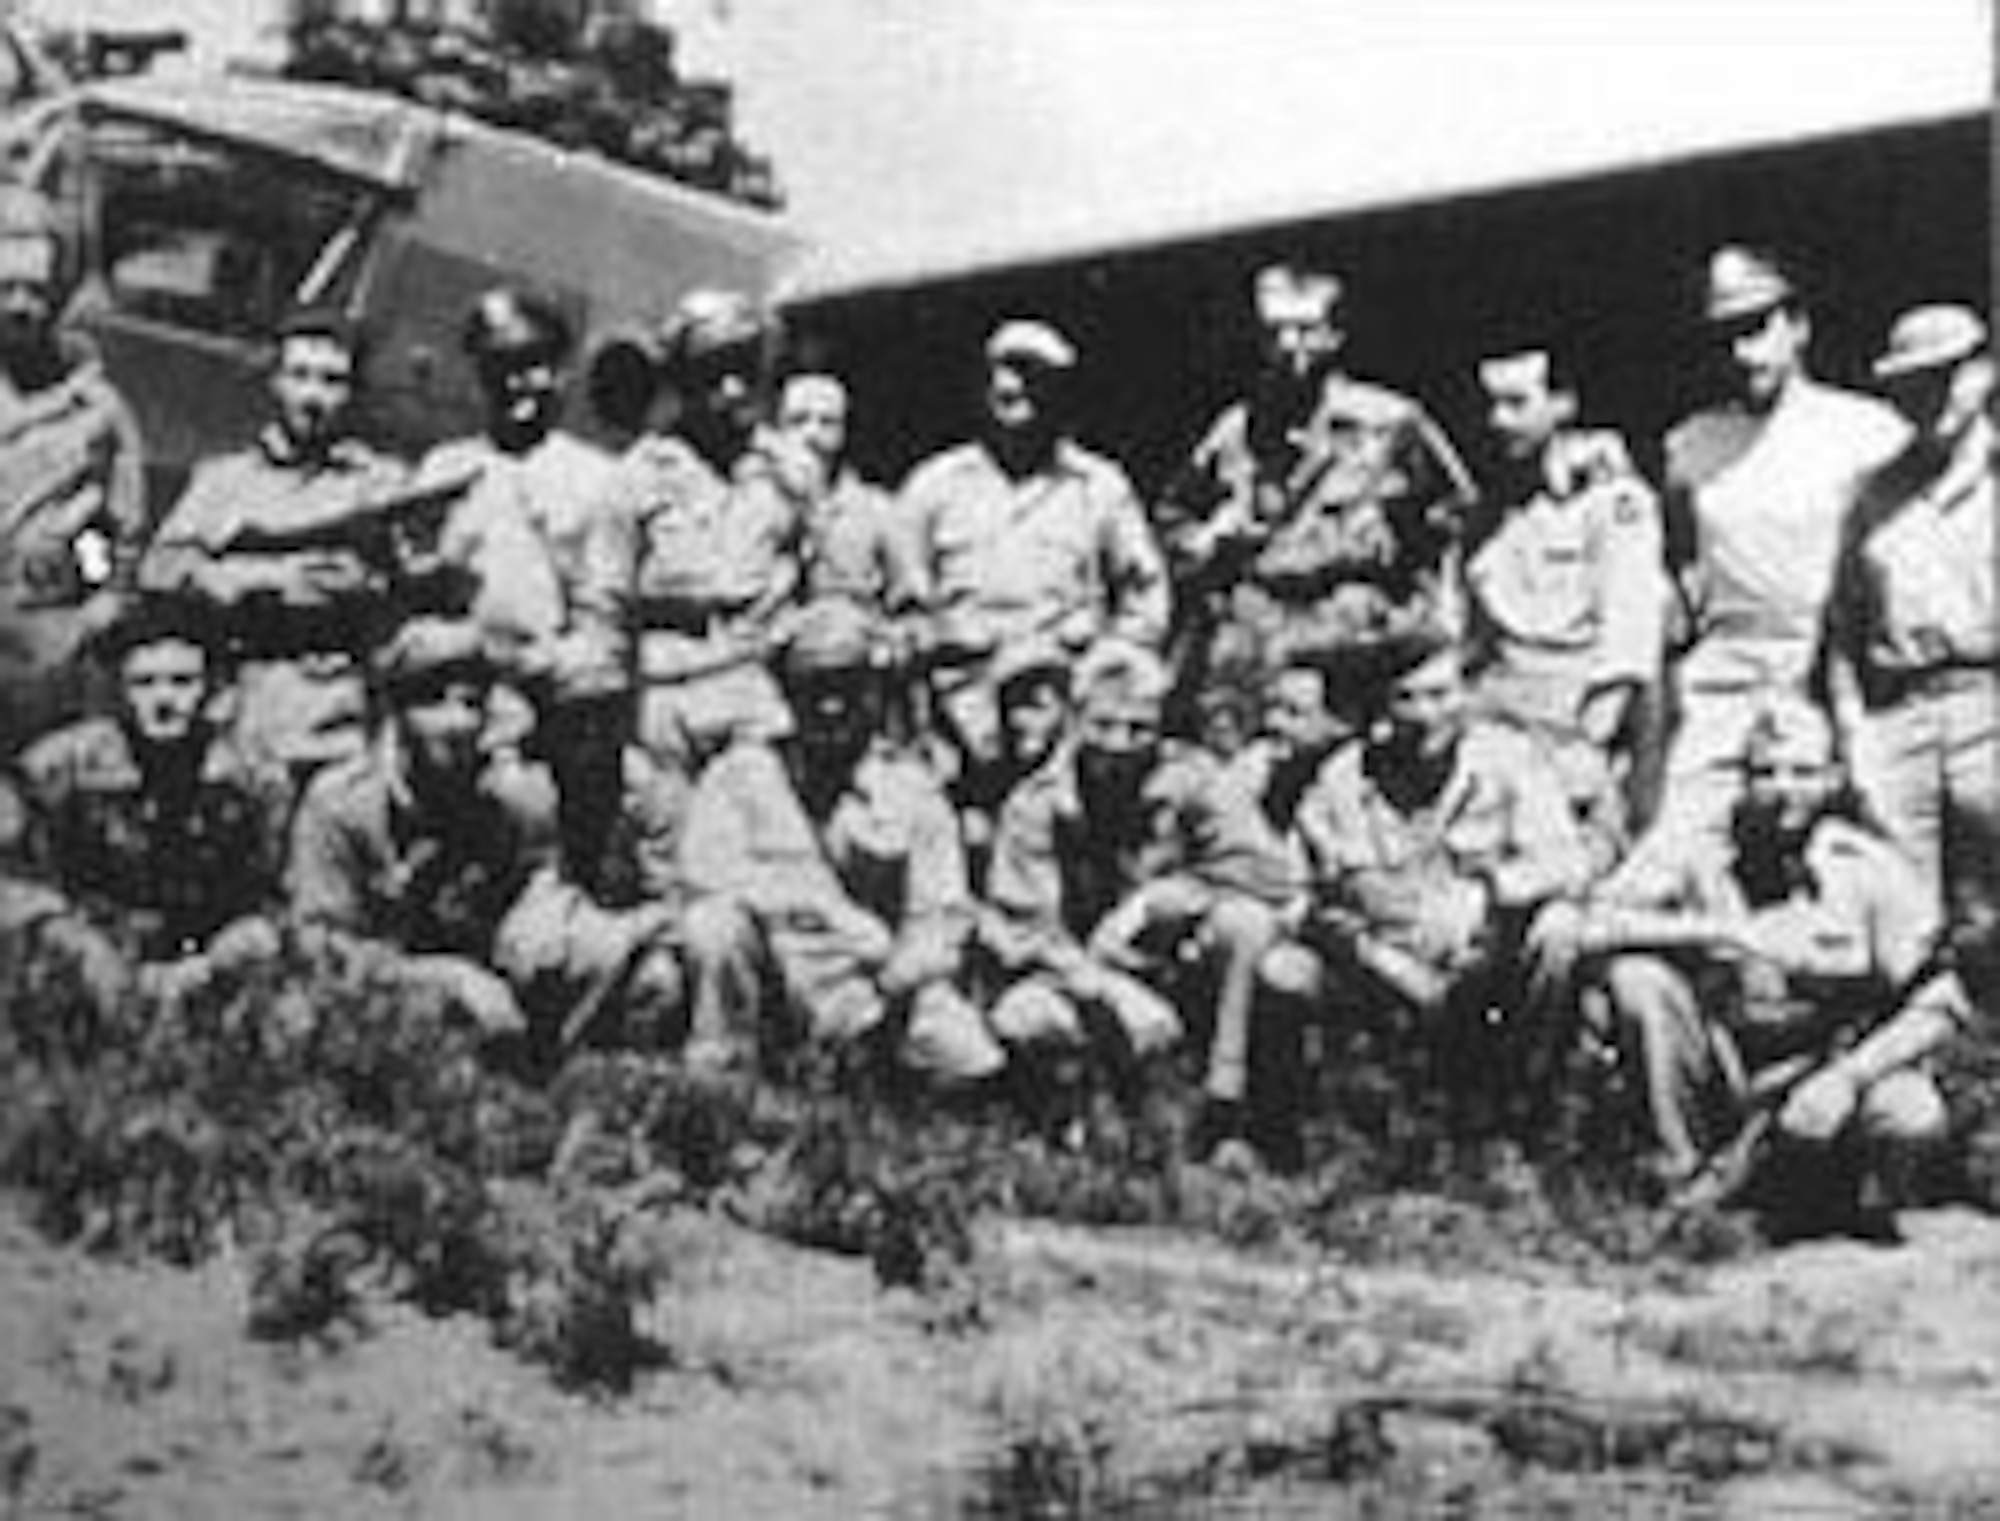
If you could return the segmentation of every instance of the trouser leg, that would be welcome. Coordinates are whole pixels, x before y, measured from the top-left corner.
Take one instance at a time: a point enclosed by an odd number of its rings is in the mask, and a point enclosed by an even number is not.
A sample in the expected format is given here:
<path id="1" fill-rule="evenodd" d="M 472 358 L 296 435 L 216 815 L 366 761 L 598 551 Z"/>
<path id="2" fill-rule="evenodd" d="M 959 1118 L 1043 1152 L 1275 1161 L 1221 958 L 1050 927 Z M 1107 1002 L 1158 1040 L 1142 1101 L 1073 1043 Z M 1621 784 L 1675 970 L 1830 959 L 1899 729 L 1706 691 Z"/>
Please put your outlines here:
<path id="1" fill-rule="evenodd" d="M 1642 954 L 1614 957 L 1603 974 L 1613 1017 L 1625 1045 L 1636 1057 L 1658 1159 L 1669 1176 L 1687 1177 L 1699 1169 L 1711 1139 L 1709 1119 L 1718 1090 L 1727 1086 L 1726 1068 L 1718 1059 L 1714 1037 L 1687 976 L 1665 960 Z"/>

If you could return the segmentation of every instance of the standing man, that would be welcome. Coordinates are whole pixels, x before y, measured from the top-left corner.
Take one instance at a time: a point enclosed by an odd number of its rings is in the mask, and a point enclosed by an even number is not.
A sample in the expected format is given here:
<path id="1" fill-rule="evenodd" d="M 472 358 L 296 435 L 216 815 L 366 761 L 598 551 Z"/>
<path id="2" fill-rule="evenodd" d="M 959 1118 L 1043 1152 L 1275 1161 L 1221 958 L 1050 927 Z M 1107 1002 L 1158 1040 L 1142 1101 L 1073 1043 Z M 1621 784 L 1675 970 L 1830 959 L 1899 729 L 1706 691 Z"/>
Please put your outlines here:
<path id="1" fill-rule="evenodd" d="M 1965 306 L 1919 306 L 1897 320 L 1874 373 L 1914 431 L 1908 447 L 1869 481 L 1849 526 L 1832 618 L 1830 684 L 1835 712 L 1858 785 L 1929 889 L 1941 895 L 1954 930 L 1992 976 L 2000 946 L 2000 601 L 1996 601 L 1995 433 L 1990 413 L 1995 373 L 1984 322 Z"/>
<path id="2" fill-rule="evenodd" d="M 591 526 L 575 600 L 581 629 L 630 671 L 639 691 L 637 737 L 663 760 L 696 773 L 734 738 L 771 739 L 789 727 L 790 713 L 767 665 L 779 612 L 795 598 L 799 582 L 798 544 L 805 501 L 819 473 L 801 445 L 764 427 L 766 326 L 746 297 L 702 289 L 684 297 L 661 342 L 658 379 L 679 404 L 671 432 L 644 432 L 619 460 L 606 499 Z"/>
<path id="3" fill-rule="evenodd" d="M 350 434 L 364 343 L 349 319 L 328 311 L 302 311 L 279 326 L 269 384 L 274 416 L 250 447 L 201 462 L 162 525 L 139 568 L 139 583 L 148 590 L 193 596 L 218 616 L 239 659 L 237 733 L 244 746 L 283 765 L 302 783 L 314 769 L 359 754 L 365 746 L 366 652 L 379 633 L 387 609 L 382 509 L 407 472 Z"/>
<path id="4" fill-rule="evenodd" d="M 1341 367 L 1347 336 L 1339 317 L 1345 290 L 1337 275 L 1279 262 L 1258 271 L 1253 287 L 1262 361 L 1249 394 L 1223 411 L 1197 445 L 1188 466 L 1170 486 L 1158 512 L 1174 569 L 1179 605 L 1180 688 L 1196 706 L 1252 691 L 1295 652 L 1331 653 L 1426 616 L 1456 618 L 1455 555 L 1464 513 L 1476 496 L 1468 474 L 1445 434 L 1418 403 L 1389 389 L 1351 376 Z M 1202 715 L 1202 725 L 1246 734 L 1254 713 Z"/>
<path id="5" fill-rule="evenodd" d="M 249 757 L 213 725 L 213 707 L 224 677 L 212 626 L 199 609 L 183 601 L 135 602 L 105 634 L 100 649 L 116 676 L 116 714 L 82 720 L 39 738 L 18 758 L 21 794 L 13 808 L 0 796 L 0 815 L 21 821 L 25 836 L 0 843 L 0 854 L 17 862 L 0 914 L 10 929 L 32 928 L 71 959 L 94 994 L 108 1003 L 133 983 L 155 989 L 187 986 L 274 954 L 289 779 Z"/>
<path id="6" fill-rule="evenodd" d="M 916 537 L 917 575 L 933 665 L 933 717 L 956 771 L 989 766 L 999 754 L 999 729 L 992 660 L 1008 642 L 1038 635 L 1055 637 L 1073 656 L 1107 633 L 1156 648 L 1166 635 L 1171 604 L 1164 562 L 1126 473 L 1118 464 L 1085 448 L 1070 435 L 1071 387 L 1079 357 L 1069 338 L 1042 321 L 1012 320 L 997 326 L 986 344 L 985 419 L 981 437 L 932 457 L 915 468 L 902 490 L 905 520 Z"/>
<path id="7" fill-rule="evenodd" d="M 1487 424 L 1502 458 L 1496 521 L 1466 560 L 1476 699 L 1487 711 L 1526 727 L 1545 742 L 1577 810 L 1609 866 L 1625 835 L 1622 800 L 1643 763 L 1661 670 L 1670 593 L 1658 499 L 1637 473 L 1618 434 L 1581 428 L 1579 390 L 1557 356 L 1546 350 L 1527 350 L 1485 360 L 1477 373 L 1487 400 Z"/>
<path id="8" fill-rule="evenodd" d="M 131 414 L 98 365 L 68 340 L 57 322 L 61 304 L 61 245 L 52 208 L 35 189 L 0 185 L 0 757 L 83 711 L 86 673 L 80 650 L 88 635 L 109 623 L 119 593 L 130 588 L 148 527 L 140 442 Z"/>
<path id="9" fill-rule="evenodd" d="M 1697 1178 L 1705 1158 L 1760 1106 L 1773 1106 L 1778 1137 L 1821 1161 L 1841 1141 L 1896 1148 L 1932 1143 L 1948 1128 L 1944 1103 L 1929 1071 L 1929 1057 L 1964 1023 L 1968 1012 L 1960 983 L 1939 954 L 1943 925 L 1934 896 L 1888 843 L 1844 816 L 1841 775 L 1829 721 L 1808 699 L 1786 694 L 1752 722 L 1738 806 L 1725 838 L 1654 832 L 1582 907 L 1544 921 L 1539 938 L 1571 956 L 1610 958 L 1601 971 L 1620 1037 L 1634 1049 L 1653 1131 L 1655 1171 L 1670 1189 Z M 1787 1202 L 1851 1214 L 1854 1173 L 1847 1169 Z"/>
<path id="10" fill-rule="evenodd" d="M 1820 644 L 1843 523 L 1864 480 L 1907 443 L 1909 427 L 1882 403 L 1822 384 L 1807 369 L 1812 326 L 1791 278 L 1769 256 L 1729 245 L 1712 255 L 1707 271 L 1704 318 L 1728 392 L 1716 404 L 1678 424 L 1665 439 L 1668 512 L 1678 511 L 1693 537 L 1692 554 L 1680 570 L 1692 637 L 1677 670 L 1678 723 L 1667 756 L 1660 815 L 1676 829 L 1725 830 L 1749 725 L 1773 692 L 1806 692 Z"/>
<path id="11" fill-rule="evenodd" d="M 883 734 L 887 676 L 877 621 L 847 600 L 829 599 L 803 613 L 783 656 L 783 679 L 796 716 L 792 734 L 771 745 L 740 743 L 713 761 L 691 805 L 683 859 L 698 906 L 730 906 L 756 930 L 736 942 L 754 949 L 740 964 L 746 1009 L 782 1007 L 813 1041 L 834 1047 L 886 1039 L 907 1065 L 944 1084 L 970 1084 L 998 1073 L 1005 1056 L 960 988 L 965 942 L 974 917 L 957 822 L 938 784 L 918 759 L 889 747 Z M 741 1029 L 696 1032 L 727 1058 L 723 1044 L 765 1034 Z"/>
<path id="12" fill-rule="evenodd" d="M 774 426 L 777 434 L 797 440 L 817 469 L 818 484 L 806 506 L 801 541 L 802 567 L 801 605 L 832 597 L 846 597 L 880 618 L 895 619 L 911 612 L 916 590 L 906 537 L 898 532 L 894 498 L 861 478 L 848 459 L 851 405 L 847 384 L 837 376 L 824 370 L 801 370 L 788 375 L 779 389 Z"/>

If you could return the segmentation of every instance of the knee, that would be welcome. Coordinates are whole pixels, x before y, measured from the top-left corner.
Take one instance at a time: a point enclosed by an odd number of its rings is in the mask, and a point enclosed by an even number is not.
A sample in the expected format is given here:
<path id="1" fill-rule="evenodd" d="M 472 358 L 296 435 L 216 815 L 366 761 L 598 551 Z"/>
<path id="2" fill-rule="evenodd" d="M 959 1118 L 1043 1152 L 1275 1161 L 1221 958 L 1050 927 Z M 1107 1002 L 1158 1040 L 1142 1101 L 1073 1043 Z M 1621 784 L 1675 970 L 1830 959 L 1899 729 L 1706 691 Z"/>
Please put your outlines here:
<path id="1" fill-rule="evenodd" d="M 1946 1104 L 1934 1081 L 1922 1072 L 1906 1071 L 1889 1075 L 1869 1088 L 1860 1102 L 1860 1120 L 1864 1133 L 1874 1138 L 1909 1144 L 1929 1143 L 1943 1138 L 1948 1129 L 1949 1117 Z"/>
<path id="2" fill-rule="evenodd" d="M 741 964 L 753 955 L 757 942 L 757 931 L 749 910 L 730 897 L 714 896 L 695 900 L 688 905 L 681 919 L 680 938 L 687 960 L 692 967 L 710 968 Z"/>
<path id="3" fill-rule="evenodd" d="M 1685 979 L 1676 969 L 1657 957 L 1641 955 L 1615 956 L 1604 968 L 1601 984 L 1619 1021 L 1643 1030 L 1679 1020 L 1693 1004 Z"/>
<path id="4" fill-rule="evenodd" d="M 1014 984 L 994 1004 L 988 1017 L 994 1033 L 1009 1046 L 1055 1043 L 1081 1044 L 1084 1026 L 1077 1007 L 1066 995 L 1044 981 L 1030 980 Z"/>
<path id="5" fill-rule="evenodd" d="M 1318 954 L 1303 944 L 1291 942 L 1273 946 L 1262 954 L 1257 967 L 1257 978 L 1260 990 L 1282 998 L 1305 1001 L 1315 998 L 1323 989 L 1325 978 L 1324 964 Z"/>

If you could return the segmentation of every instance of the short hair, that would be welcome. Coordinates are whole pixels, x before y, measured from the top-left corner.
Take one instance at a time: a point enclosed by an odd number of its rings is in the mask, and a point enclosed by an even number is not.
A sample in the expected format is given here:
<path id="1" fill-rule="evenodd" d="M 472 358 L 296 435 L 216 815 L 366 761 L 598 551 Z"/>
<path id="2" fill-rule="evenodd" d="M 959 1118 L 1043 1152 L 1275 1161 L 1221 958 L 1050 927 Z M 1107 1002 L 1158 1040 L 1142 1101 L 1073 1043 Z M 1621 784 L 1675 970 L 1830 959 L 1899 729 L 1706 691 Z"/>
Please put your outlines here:
<path id="1" fill-rule="evenodd" d="M 182 593 L 142 593 L 130 599 L 94 642 L 94 649 L 106 665 L 115 667 L 136 649 L 163 642 L 184 642 L 202 649 L 212 670 L 221 663 L 227 653 L 224 631 L 219 618 L 209 603 Z"/>
<path id="2" fill-rule="evenodd" d="M 295 340 L 310 339 L 333 343 L 349 354 L 358 372 L 368 357 L 368 333 L 360 320 L 336 308 L 325 306 L 293 308 L 283 316 L 274 329 L 272 343 L 272 360 L 276 363 L 287 343 Z"/>

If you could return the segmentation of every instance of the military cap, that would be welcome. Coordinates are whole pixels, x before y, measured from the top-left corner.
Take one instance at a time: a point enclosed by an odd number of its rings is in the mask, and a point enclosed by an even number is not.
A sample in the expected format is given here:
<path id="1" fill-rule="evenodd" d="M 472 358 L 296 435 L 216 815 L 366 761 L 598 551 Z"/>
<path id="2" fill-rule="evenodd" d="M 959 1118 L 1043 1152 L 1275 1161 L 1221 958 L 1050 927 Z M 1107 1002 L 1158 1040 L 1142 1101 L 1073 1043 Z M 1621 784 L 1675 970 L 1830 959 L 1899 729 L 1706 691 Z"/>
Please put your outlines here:
<path id="1" fill-rule="evenodd" d="M 1069 650 L 1054 636 L 1035 635 L 1005 642 L 994 656 L 989 670 L 995 690 L 1003 692 L 1010 686 L 1034 676 L 1054 676 L 1067 688 L 1074 659 Z"/>
<path id="2" fill-rule="evenodd" d="M 875 668 L 880 650 L 877 622 L 863 607 L 848 598 L 826 597 L 807 605 L 794 622 L 782 653 L 781 670 L 786 679 Z"/>
<path id="3" fill-rule="evenodd" d="M 989 337 L 985 346 L 986 359 L 993 364 L 1007 360 L 1026 361 L 1050 370 L 1070 370 L 1078 363 L 1078 353 L 1072 342 L 1054 325 L 1037 319 L 1012 319 L 999 324 Z"/>
<path id="4" fill-rule="evenodd" d="M 1793 283 L 1771 256 L 1739 245 L 1725 245 L 1712 253 L 1707 268 L 1704 299 L 1704 312 L 1709 322 L 1732 322 L 1756 316 L 1788 303 L 1797 297 Z"/>
<path id="5" fill-rule="evenodd" d="M 1836 738 L 1832 719 L 1826 710 L 1809 698 L 1796 692 L 1774 691 L 1762 702 L 1745 737 L 1741 760 L 1746 768 L 1758 766 L 1772 751 L 1790 744 L 1810 744 L 1822 757 L 1831 758 L 1836 751 Z"/>
<path id="6" fill-rule="evenodd" d="M 1385 688 L 1445 653 L 1458 650 L 1460 644 L 1452 631 L 1435 618 L 1423 618 L 1392 630 L 1368 646 L 1362 660 L 1368 676 Z"/>
<path id="7" fill-rule="evenodd" d="M 495 664 L 482 631 L 473 621 L 425 615 L 407 620 L 377 651 L 373 663 L 376 682 L 386 693 L 401 694 L 457 676 L 487 682 L 495 675 Z"/>
<path id="8" fill-rule="evenodd" d="M 305 338 L 325 340 L 341 347 L 359 363 L 366 355 L 367 335 L 363 324 L 356 318 L 332 306 L 312 305 L 294 308 L 281 317 L 274 331 L 274 347 L 280 350 L 288 340 Z"/>
<path id="9" fill-rule="evenodd" d="M 1099 640 L 1077 661 L 1071 686 L 1078 706 L 1087 713 L 1113 709 L 1156 708 L 1163 704 L 1171 686 L 1171 676 L 1164 662 L 1150 650 L 1128 639 L 1114 636 Z"/>
<path id="10" fill-rule="evenodd" d="M 558 307 L 538 295 L 503 285 L 480 294 L 469 312 L 461 334 L 462 348 L 476 363 L 504 354 L 540 357 L 559 363 L 569 352 L 574 341 L 570 323 Z"/>
<path id="11" fill-rule="evenodd" d="M 1476 368 L 1481 387 L 1490 395 L 1497 396 L 1530 391 L 1541 391 L 1552 387 L 1553 368 L 1550 353 L 1541 349 L 1524 349 L 1481 359 Z"/>
<path id="12" fill-rule="evenodd" d="M 765 333 L 765 321 L 754 302 L 741 292 L 705 287 L 690 291 L 681 298 L 665 327 L 662 346 L 667 360 L 694 364 L 728 351 L 756 343 Z"/>
<path id="13" fill-rule="evenodd" d="M 1277 262 L 1263 267 L 1256 274 L 1253 287 L 1259 313 L 1267 319 L 1324 321 L 1330 318 L 1344 300 L 1345 288 L 1340 278 L 1329 271 L 1313 269 L 1287 262 Z"/>
<path id="14" fill-rule="evenodd" d="M 1955 365 L 1984 349 L 1988 330 L 1978 315 L 1966 306 L 1945 304 L 1917 306 L 1901 315 L 1892 326 L 1884 353 L 1874 361 L 1873 374 L 1880 379 Z"/>

